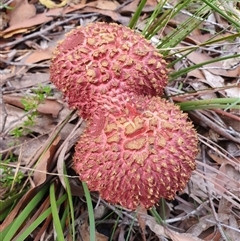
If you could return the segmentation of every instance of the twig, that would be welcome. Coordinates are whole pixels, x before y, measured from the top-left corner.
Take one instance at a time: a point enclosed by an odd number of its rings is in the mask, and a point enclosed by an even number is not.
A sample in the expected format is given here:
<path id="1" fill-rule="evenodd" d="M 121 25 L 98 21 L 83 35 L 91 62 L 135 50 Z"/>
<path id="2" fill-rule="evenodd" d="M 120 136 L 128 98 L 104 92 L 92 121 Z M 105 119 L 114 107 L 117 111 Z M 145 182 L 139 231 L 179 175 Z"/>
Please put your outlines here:
<path id="1" fill-rule="evenodd" d="M 240 139 L 238 138 L 236 138 L 231 135 L 226 131 L 218 125 L 216 124 L 199 111 L 191 111 L 190 115 L 193 115 L 194 117 L 199 119 L 201 123 L 205 123 L 203 124 L 209 127 L 209 128 L 213 130 L 220 135 L 230 140 L 239 144 L 240 144 Z"/>
<path id="2" fill-rule="evenodd" d="M 210 192 L 208 186 L 207 180 L 204 177 L 204 181 L 206 184 L 206 188 L 210 204 L 211 207 L 213 212 L 213 215 L 216 221 L 216 225 L 218 226 L 218 229 L 222 237 L 225 241 L 229 240 L 228 239 L 225 234 L 223 230 L 220 222 L 218 218 L 218 216 L 215 210 L 214 204 L 213 203 L 211 195 L 210 197 Z M 201 150 L 203 163 L 206 164 L 205 155 L 205 146 L 202 145 L 202 146 Z M 203 167 L 204 175 L 206 175 L 206 169 L 205 164 Z"/>
<path id="3" fill-rule="evenodd" d="M 236 232 L 240 233 L 240 229 L 235 228 L 225 224 L 221 223 L 222 226 L 232 230 Z M 206 221 L 212 223 L 216 223 L 214 221 L 207 219 L 206 220 Z"/>
<path id="4" fill-rule="evenodd" d="M 200 205 L 194 210 L 184 216 L 170 219 L 165 220 L 166 223 L 172 223 L 180 221 L 183 221 L 195 215 L 209 203 L 209 200 L 207 200 Z"/>
<path id="5" fill-rule="evenodd" d="M 114 11 L 117 12 L 124 7 L 129 4 L 133 2 L 133 0 L 128 0 L 124 2 L 123 2 L 120 6 L 115 9 Z"/>
<path id="6" fill-rule="evenodd" d="M 17 62 L 7 61 L 1 58 L 0 57 L 0 61 L 5 63 L 9 65 L 18 66 L 24 66 L 32 68 L 35 67 L 44 68 L 44 67 L 48 68 L 49 66 L 49 64 L 29 64 Z"/>
<path id="7" fill-rule="evenodd" d="M 237 158 L 232 155 L 223 148 L 216 143 L 211 140 L 208 138 L 202 135 L 198 134 L 198 138 L 200 142 L 201 142 L 206 146 L 208 146 L 211 150 L 215 152 L 219 155 L 224 158 L 237 170 L 239 170 L 239 162 Z"/>
<path id="8" fill-rule="evenodd" d="M 0 131 L 1 134 L 4 130 L 6 124 L 7 116 L 8 116 L 7 113 L 4 100 L 3 101 L 3 97 L 2 88 L 0 88 L 1 89 L 0 92 L 0 104 L 2 104 L 2 112 L 3 110 L 2 117 L 3 118 L 2 125 Z"/>

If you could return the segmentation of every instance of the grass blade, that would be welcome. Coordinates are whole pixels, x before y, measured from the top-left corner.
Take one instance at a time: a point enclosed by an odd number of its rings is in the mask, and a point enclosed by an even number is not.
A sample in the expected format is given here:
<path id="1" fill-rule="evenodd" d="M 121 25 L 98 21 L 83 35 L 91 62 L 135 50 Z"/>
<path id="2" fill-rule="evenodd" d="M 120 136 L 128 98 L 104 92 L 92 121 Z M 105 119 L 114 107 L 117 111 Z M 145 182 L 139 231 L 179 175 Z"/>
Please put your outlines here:
<path id="1" fill-rule="evenodd" d="M 93 209 L 92 202 L 89 190 L 85 182 L 82 182 L 83 187 L 87 203 L 88 211 L 89 215 L 90 231 L 90 241 L 94 241 L 96 240 L 95 225 L 94 211 Z"/>
<path id="2" fill-rule="evenodd" d="M 53 218 L 53 222 L 57 235 L 57 240 L 60 241 L 65 241 L 65 240 L 61 224 L 58 211 L 57 204 L 56 200 L 55 191 L 54 183 L 52 183 L 50 187 L 50 201 L 52 214 Z"/>

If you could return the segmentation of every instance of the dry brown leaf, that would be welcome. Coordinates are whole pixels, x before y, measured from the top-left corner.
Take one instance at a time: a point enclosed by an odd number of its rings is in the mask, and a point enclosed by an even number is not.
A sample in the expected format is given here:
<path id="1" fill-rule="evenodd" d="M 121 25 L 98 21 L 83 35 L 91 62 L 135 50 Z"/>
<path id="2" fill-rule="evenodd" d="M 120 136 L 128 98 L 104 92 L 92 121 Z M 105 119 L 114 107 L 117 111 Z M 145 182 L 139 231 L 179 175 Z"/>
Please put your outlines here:
<path id="1" fill-rule="evenodd" d="M 213 231 L 203 239 L 206 241 L 220 241 L 221 239 L 221 232 L 220 234 L 219 230 L 215 230 Z M 209 231 L 211 231 L 210 229 Z"/>
<path id="2" fill-rule="evenodd" d="M 79 233 L 80 231 L 82 240 L 86 241 L 90 241 L 90 236 L 89 229 L 88 225 L 84 222 L 79 228 Z M 96 241 L 108 241 L 108 237 L 104 235 L 99 233 L 96 230 Z"/>
<path id="3" fill-rule="evenodd" d="M 62 109 L 63 107 L 61 103 L 60 105 L 60 103 L 56 101 L 58 100 L 45 99 L 43 103 L 39 104 L 38 108 L 37 109 L 38 112 L 44 114 L 50 114 L 54 117 L 57 117 L 59 113 Z"/>
<path id="4" fill-rule="evenodd" d="M 34 133 L 38 133 L 36 134 L 42 135 L 49 134 L 56 126 L 56 122 L 59 122 L 59 119 L 53 119 L 51 116 L 47 115 L 43 115 L 36 117 L 34 121 L 34 125 L 32 126 L 27 126 L 27 129 L 33 132 Z"/>
<path id="5" fill-rule="evenodd" d="M 190 233 L 195 236 L 199 236 L 201 233 L 205 231 L 211 227 L 215 226 L 216 225 L 216 221 L 213 215 L 214 214 L 210 214 L 200 218 L 198 223 L 194 225 L 189 229 L 188 228 L 187 232 Z M 227 223 L 225 222 L 229 219 L 229 215 L 227 214 L 220 213 L 216 216 L 218 217 L 218 221 L 220 222 Z M 185 239 L 184 241 L 186 241 Z"/>
<path id="6" fill-rule="evenodd" d="M 0 12 L 0 31 L 1 31 L 5 28 L 7 27 L 9 20 L 9 16 L 4 12 Z"/>
<path id="7" fill-rule="evenodd" d="M 156 221 L 150 216 L 146 216 L 145 214 L 144 218 L 146 219 L 146 224 L 159 238 L 166 237 L 164 238 L 169 238 L 173 241 L 203 241 L 203 240 L 189 233 L 179 233 L 172 230 L 166 228 L 156 223 Z"/>
<path id="8" fill-rule="evenodd" d="M 68 2 L 68 0 L 61 0 L 59 4 L 56 4 L 54 1 L 50 0 L 39 0 L 40 3 L 48 8 L 57 8 L 64 7 Z"/>
<path id="9" fill-rule="evenodd" d="M 237 77 L 239 72 L 240 67 L 239 65 L 236 69 L 230 70 L 225 70 L 223 66 L 223 62 L 221 61 L 213 63 L 206 65 L 203 67 L 213 74 L 217 76 L 235 77 Z M 213 59 L 207 55 L 206 54 L 195 51 L 188 54 L 187 58 L 192 62 L 195 64 L 197 64 L 202 63 Z"/>
<path id="10" fill-rule="evenodd" d="M 87 7 L 82 10 L 81 9 L 81 13 L 99 13 L 103 15 L 111 17 L 113 20 L 118 22 L 126 26 L 129 23 L 130 17 L 123 16 L 119 14 L 119 13 L 115 11 L 105 10 L 98 9 L 91 7 Z"/>
<path id="11" fill-rule="evenodd" d="M 228 190 L 239 198 L 240 198 L 240 164 L 237 164 L 237 162 L 235 167 L 232 165 L 225 162 L 224 162 L 219 169 L 219 172 L 217 176 L 216 177 L 216 182 L 219 183 L 221 179 L 222 187 L 222 188 Z M 221 188 L 216 186 L 215 188 L 221 191 Z M 226 174 L 224 175 L 220 174 L 222 173 Z"/>
<path id="12" fill-rule="evenodd" d="M 35 17 L 17 23 L 11 26 L 0 33 L 0 37 L 1 36 L 4 38 L 8 38 L 18 33 L 25 33 L 26 30 L 32 27 L 51 21 L 54 17 L 51 16 L 57 16 L 66 14 L 76 10 L 84 8 L 87 5 L 83 4 L 76 4 L 78 5 L 74 5 L 74 8 L 72 7 L 52 9 L 47 12 L 35 15 Z"/>
<path id="13" fill-rule="evenodd" d="M 34 50 L 30 52 L 29 51 L 29 55 L 22 59 L 21 62 L 22 63 L 31 64 L 39 62 L 44 60 L 48 60 L 51 59 L 52 55 L 52 52 L 53 48 L 48 48 L 46 49 L 42 49 Z"/>
<path id="14" fill-rule="evenodd" d="M 14 78 L 13 80 L 9 80 L 9 81 L 14 88 L 17 89 L 26 88 L 34 86 L 45 83 L 47 83 L 49 79 L 49 73 L 37 73 L 31 74 L 33 73 L 22 74 L 20 81 L 18 78 Z"/>
<path id="15" fill-rule="evenodd" d="M 228 97 L 231 98 L 239 98 L 240 100 L 240 86 L 237 87 L 229 89 L 226 89 L 225 91 Z"/>
<path id="16" fill-rule="evenodd" d="M 224 112 L 220 113 L 219 113 L 221 117 L 221 118 L 227 126 L 231 127 L 235 130 L 239 132 L 240 132 L 240 119 L 239 115 L 240 117 L 240 112 L 239 110 L 235 110 L 236 112 L 236 114 L 233 113 L 234 117 L 235 118 L 229 118 Z"/>
<path id="17" fill-rule="evenodd" d="M 16 147 L 14 150 L 14 154 L 18 156 L 20 155 L 20 151 L 21 153 L 21 164 L 23 165 L 27 164 L 27 162 L 31 156 L 33 156 L 44 144 L 47 140 L 48 138 L 47 134 L 36 138 L 24 137 L 22 137 L 18 138 L 19 143 L 16 143 Z M 17 146 L 17 144 L 22 144 L 19 146 Z M 12 143 L 14 143 L 13 141 Z"/>
<path id="18" fill-rule="evenodd" d="M 133 0 L 131 3 L 126 5 L 119 10 L 120 13 L 133 12 L 135 12 L 137 8 L 140 1 L 141 0 Z"/>
<path id="19" fill-rule="evenodd" d="M 23 113 L 22 109 L 19 108 L 11 105 L 9 105 L 5 103 L 5 107 L 7 116 L 7 119 L 5 125 L 5 130 L 10 128 L 14 123 L 18 122 L 21 117 L 22 117 Z M 2 118 L 0 118 L 0 126 L 2 127 L 4 123 L 3 124 L 4 119 Z M 3 109 L 3 106 L 1 102 L 0 104 L 0 108 L 2 112 Z M 2 113 L 1 111 L 1 115 L 2 117 Z"/>
<path id="20" fill-rule="evenodd" d="M 56 100 L 46 99 L 45 98 L 44 102 L 39 104 L 37 108 L 37 111 L 42 114 L 50 114 L 54 117 L 57 117 L 59 113 L 59 112 L 62 108 L 62 105 L 58 102 Z M 4 95 L 3 98 L 4 102 L 15 106 L 20 108 L 24 109 L 24 106 L 21 101 L 24 97 L 24 96 L 17 95 L 19 96 L 13 95 Z"/>
<path id="21" fill-rule="evenodd" d="M 57 136 L 51 145 L 46 152 L 42 155 L 41 155 L 39 160 L 34 168 L 33 177 L 33 181 L 36 186 L 38 186 L 42 184 L 46 181 L 48 171 L 49 172 L 51 172 L 51 168 L 54 164 L 53 162 L 52 164 L 53 156 L 54 155 L 58 144 L 60 140 L 60 136 Z"/>
<path id="22" fill-rule="evenodd" d="M 205 77 L 206 78 L 200 81 L 204 82 L 213 88 L 216 88 L 224 86 L 224 80 L 221 76 L 214 74 L 207 70 L 202 70 L 203 73 Z"/>
<path id="23" fill-rule="evenodd" d="M 190 37 L 193 42 L 193 43 L 197 44 L 201 44 L 205 43 L 210 40 L 208 39 L 215 40 L 222 38 L 228 37 L 232 34 L 227 33 L 219 34 L 215 35 L 210 33 L 206 33 L 202 34 L 201 29 L 200 31 L 199 29 L 194 31 L 190 34 L 192 35 L 187 37 Z M 219 41 L 218 43 L 224 44 L 225 41 Z"/>
<path id="24" fill-rule="evenodd" d="M 209 182 L 207 184 L 206 182 L 202 176 L 199 176 L 197 172 L 193 172 L 191 179 L 192 182 L 188 184 L 191 185 L 191 193 L 197 196 L 203 198 L 201 199 L 206 199 L 208 196 L 207 191 L 208 189 L 211 193 L 214 192 L 215 189 L 213 181 L 215 178 L 216 175 L 213 171 L 213 173 L 209 173 L 207 174 Z M 210 172 L 210 170 L 208 171 Z"/>
<path id="25" fill-rule="evenodd" d="M 228 224 L 231 228 L 228 228 L 224 231 L 226 232 L 226 236 L 229 237 L 230 240 L 238 240 L 239 238 L 240 233 L 239 230 L 240 227 L 237 221 L 235 216 L 232 213 L 229 218 L 229 222 Z M 234 228 L 236 230 L 233 230 Z M 232 227 L 233 229 L 231 229 Z"/>
<path id="26" fill-rule="evenodd" d="M 207 85 L 205 80 L 200 79 L 197 81 L 192 81 L 188 83 L 193 87 L 193 89 L 197 92 L 201 90 L 204 90 L 209 89 L 209 85 Z M 217 98 L 217 94 L 214 92 L 203 93 L 199 92 L 199 95 L 201 99 L 210 99 Z"/>
<path id="27" fill-rule="evenodd" d="M 147 0 L 146 5 L 148 5 L 156 7 L 159 1 L 160 0 Z"/>
<path id="28" fill-rule="evenodd" d="M 113 11 L 117 9 L 120 5 L 119 3 L 115 1 L 103 0 L 98 0 L 96 3 L 95 7 L 99 9 L 106 10 L 111 10 Z M 89 4 L 89 6 L 93 6 L 91 5 Z"/>
<path id="29" fill-rule="evenodd" d="M 187 77 L 188 76 L 194 77 L 199 79 L 203 79 L 204 77 L 203 73 L 200 71 L 202 70 L 196 69 L 194 70 L 193 70 L 187 73 Z"/>
<path id="30" fill-rule="evenodd" d="M 32 18 L 36 15 L 36 9 L 34 5 L 33 4 L 29 4 L 27 0 L 15 0 L 13 7 L 11 4 L 12 9 L 8 12 L 10 20 L 9 23 L 10 26 L 12 26 L 31 19 Z"/>

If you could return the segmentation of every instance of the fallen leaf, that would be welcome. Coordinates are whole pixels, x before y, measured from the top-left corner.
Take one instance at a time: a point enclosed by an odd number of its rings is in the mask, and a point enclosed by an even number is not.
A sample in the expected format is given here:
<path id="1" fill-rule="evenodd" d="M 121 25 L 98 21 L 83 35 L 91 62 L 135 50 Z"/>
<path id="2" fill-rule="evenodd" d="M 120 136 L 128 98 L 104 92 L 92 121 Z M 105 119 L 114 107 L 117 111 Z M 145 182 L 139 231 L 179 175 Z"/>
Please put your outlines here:
<path id="1" fill-rule="evenodd" d="M 34 50 L 30 52 L 29 51 L 29 55 L 22 59 L 21 63 L 30 64 L 36 63 L 41 61 L 51 59 L 52 55 L 52 50 L 54 49 L 50 48 L 46 48 L 48 49 L 42 49 Z"/>
<path id="2" fill-rule="evenodd" d="M 29 4 L 27 0 L 18 0 L 14 2 L 14 4 L 13 9 L 9 10 L 9 19 L 10 17 L 9 25 L 12 26 L 19 23 L 23 22 L 32 18 L 36 15 L 36 9 L 34 5 L 33 4 Z"/>
<path id="3" fill-rule="evenodd" d="M 13 25 L 1 32 L 0 31 L 0 36 L 2 36 L 4 38 L 8 38 L 18 33 L 25 33 L 26 30 L 32 27 L 34 27 L 41 24 L 46 23 L 53 20 L 54 18 L 53 16 L 63 15 L 67 13 L 69 13 L 76 10 L 84 8 L 87 5 L 83 4 L 78 4 L 73 6 L 75 7 L 68 7 L 64 9 L 60 8 L 54 9 L 52 9 L 47 12 L 42 13 L 40 14 L 36 14 L 33 18 L 25 20 L 21 22 L 17 22 L 17 23 Z"/>
<path id="4" fill-rule="evenodd" d="M 33 175 L 33 181 L 36 186 L 38 186 L 44 183 L 46 180 L 48 174 L 47 173 L 51 172 L 51 167 L 55 165 L 54 164 L 52 161 L 53 159 L 53 155 L 54 155 L 58 144 L 60 140 L 60 136 L 57 136 L 53 142 L 52 141 L 51 145 L 46 152 L 42 155 L 40 157 L 37 163 L 34 168 Z"/>
<path id="5" fill-rule="evenodd" d="M 235 167 L 232 165 L 225 162 L 220 166 L 218 175 L 216 177 L 216 183 L 222 183 L 221 188 L 216 186 L 217 191 L 218 190 L 222 188 L 227 190 L 235 195 L 236 195 L 236 197 L 240 198 L 240 173 L 239 168 L 240 170 L 240 166 L 237 162 L 235 166 Z M 226 175 L 223 175 L 224 174 Z"/>
<path id="6" fill-rule="evenodd" d="M 204 79 L 200 79 L 197 81 L 190 81 L 189 84 L 194 88 L 192 89 L 196 90 L 196 92 L 201 90 L 205 90 L 209 88 L 209 85 L 207 85 L 205 80 Z M 207 93 L 203 94 L 205 93 L 199 94 L 199 95 L 201 99 L 210 99 L 217 98 L 217 94 L 214 92 L 208 92 L 210 93 Z"/>
<path id="7" fill-rule="evenodd" d="M 235 77 L 238 76 L 238 75 L 240 67 L 239 65 L 236 69 L 230 70 L 225 70 L 223 67 L 224 62 L 222 61 L 220 61 L 213 63 L 205 65 L 204 64 L 204 69 L 207 70 L 213 74 L 217 76 Z M 208 56 L 205 54 L 195 51 L 188 54 L 187 58 L 192 62 L 195 64 L 199 64 L 208 61 L 212 60 L 214 59 L 209 56 Z"/>
<path id="8" fill-rule="evenodd" d="M 228 225 L 232 228 L 228 228 L 224 231 L 226 232 L 226 236 L 229 237 L 229 240 L 238 240 L 239 238 L 239 226 L 238 222 L 233 214 L 230 214 L 229 221 Z"/>
<path id="9" fill-rule="evenodd" d="M 214 214 L 210 214 L 200 218 L 198 223 L 194 225 L 186 231 L 194 236 L 198 236 L 211 227 L 215 226 L 216 225 L 216 221 L 214 216 L 212 215 Z M 229 219 L 229 215 L 227 214 L 220 213 L 216 216 L 218 216 L 218 221 L 220 222 L 227 223 L 225 222 Z M 183 240 L 186 241 L 188 240 Z"/>
<path id="10" fill-rule="evenodd" d="M 26 88 L 34 86 L 45 83 L 47 83 L 49 79 L 49 73 L 37 73 L 31 74 L 33 73 L 26 73 L 28 74 L 23 74 L 20 79 L 18 78 L 10 79 L 9 81 L 14 88 L 17 89 Z"/>
<path id="11" fill-rule="evenodd" d="M 217 75 L 210 72 L 212 71 L 206 70 L 202 70 L 203 73 L 205 77 L 204 81 L 203 79 L 202 81 L 206 83 L 213 88 L 216 88 L 224 86 L 224 79 L 219 75 Z"/>
<path id="12" fill-rule="evenodd" d="M 189 233 L 179 233 L 164 227 L 161 225 L 157 224 L 153 217 L 152 217 L 148 215 L 143 215 L 143 217 L 146 221 L 146 225 L 161 239 L 164 235 L 165 238 L 169 238 L 173 241 L 204 241 L 201 239 L 196 237 Z"/>
<path id="13" fill-rule="evenodd" d="M 6 28 L 9 22 L 9 16 L 4 12 L 0 12 L 0 29 L 1 31 Z"/>
<path id="14" fill-rule="evenodd" d="M 32 156 L 43 146 L 46 141 L 48 137 L 47 135 L 43 135 L 36 138 L 32 138 L 26 136 L 20 137 L 19 136 L 17 144 L 16 142 L 16 138 L 12 138 L 12 142 L 8 142 L 10 143 L 8 144 L 13 143 L 11 144 L 16 143 L 13 153 L 18 156 L 20 156 L 19 155 L 21 151 L 21 164 L 23 165 L 27 164 L 27 162 L 31 156 Z"/>
<path id="15" fill-rule="evenodd" d="M 60 1 L 59 5 L 58 3 L 57 5 L 54 1 L 48 0 L 39 0 L 40 3 L 48 8 L 60 8 L 65 6 L 68 2 L 68 0 L 64 0 Z"/>
<path id="16" fill-rule="evenodd" d="M 62 105 L 58 102 L 56 100 L 46 99 L 45 98 L 44 102 L 39 104 L 37 108 L 37 111 L 42 114 L 52 114 L 53 117 L 57 117 L 59 113 L 59 112 L 62 108 Z M 4 95 L 3 98 L 4 102 L 15 106 L 20 108 L 24 109 L 24 106 L 21 101 L 24 97 L 25 96 L 8 95 Z"/>
<path id="17" fill-rule="evenodd" d="M 118 22 L 126 26 L 127 25 L 128 25 L 130 18 L 130 17 L 123 16 L 119 13 L 115 11 L 105 10 L 98 9 L 91 7 L 87 7 L 80 11 L 83 13 L 99 13 L 103 15 L 111 17 L 114 21 Z"/>
<path id="18" fill-rule="evenodd" d="M 50 114 L 54 117 L 57 117 L 60 111 L 63 107 L 59 102 L 56 101 L 58 100 L 45 99 L 43 103 L 39 104 L 38 108 L 37 106 L 37 110 L 39 113 L 46 114 Z"/>
<path id="19" fill-rule="evenodd" d="M 90 241 L 90 235 L 88 226 L 85 221 L 79 228 L 79 233 L 80 231 L 82 240 L 86 241 Z M 96 241 L 108 241 L 108 237 L 104 235 L 99 233 L 96 230 Z"/>
<path id="20" fill-rule="evenodd" d="M 113 10 L 113 11 L 117 9 L 120 5 L 118 2 L 114 1 L 98 0 L 96 5 L 96 9 L 97 8 L 105 10 Z"/>
<path id="21" fill-rule="evenodd" d="M 225 91 L 228 97 L 231 98 L 240 98 L 240 86 L 238 87 L 233 88 L 229 89 L 226 89 Z"/>
<path id="22" fill-rule="evenodd" d="M 141 0 L 133 0 L 133 1 L 123 7 L 119 10 L 120 13 L 135 12 L 137 8 L 140 1 Z"/>

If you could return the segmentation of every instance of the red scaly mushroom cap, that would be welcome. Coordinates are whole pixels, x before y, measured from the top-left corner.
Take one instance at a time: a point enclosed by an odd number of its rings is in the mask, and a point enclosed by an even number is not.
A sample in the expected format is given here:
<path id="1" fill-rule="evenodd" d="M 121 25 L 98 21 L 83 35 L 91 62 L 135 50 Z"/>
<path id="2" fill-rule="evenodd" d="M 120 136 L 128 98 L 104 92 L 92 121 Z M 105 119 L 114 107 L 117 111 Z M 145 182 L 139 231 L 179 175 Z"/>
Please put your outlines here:
<path id="1" fill-rule="evenodd" d="M 115 111 L 114 106 L 108 113 L 108 115 L 101 115 L 91 120 L 87 129 L 76 146 L 74 158 L 74 168 L 79 175 L 81 180 L 86 182 L 90 190 L 99 192 L 102 198 L 114 204 L 120 204 L 125 207 L 132 210 L 136 209 L 138 205 L 142 205 L 146 208 L 150 208 L 159 201 L 160 197 L 168 199 L 173 199 L 176 192 L 183 189 L 191 176 L 191 172 L 195 169 L 195 160 L 197 152 L 197 136 L 191 122 L 187 122 L 187 116 L 175 105 L 157 97 L 150 98 L 137 96 L 135 99 L 131 100 L 119 111 Z"/>
<path id="2" fill-rule="evenodd" d="M 81 115 L 85 118 L 89 118 L 102 103 L 98 102 L 111 91 L 114 96 L 132 92 L 139 95 L 162 95 L 163 89 L 167 84 L 168 74 L 165 61 L 154 46 L 141 35 L 126 27 L 121 25 L 97 22 L 89 24 L 85 27 L 79 27 L 70 32 L 63 41 L 59 43 L 54 53 L 50 69 L 51 76 L 51 80 L 64 94 L 68 102 L 70 107 L 79 109 Z"/>

